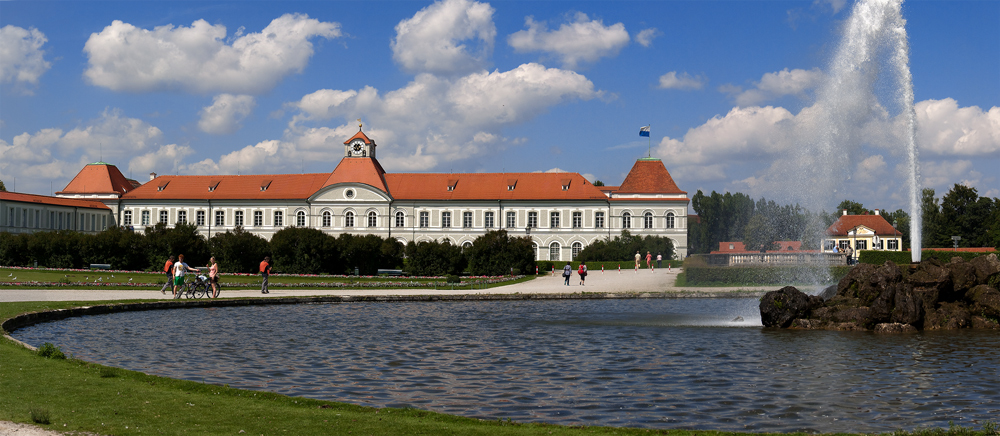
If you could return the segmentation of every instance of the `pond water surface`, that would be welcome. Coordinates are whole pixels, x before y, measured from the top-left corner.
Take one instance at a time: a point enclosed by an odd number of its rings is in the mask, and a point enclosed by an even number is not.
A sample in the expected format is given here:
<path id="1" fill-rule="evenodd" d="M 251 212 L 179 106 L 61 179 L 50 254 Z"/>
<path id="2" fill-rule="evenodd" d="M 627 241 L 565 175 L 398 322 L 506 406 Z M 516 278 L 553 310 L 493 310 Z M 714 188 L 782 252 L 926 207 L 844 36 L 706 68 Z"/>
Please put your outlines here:
<path id="1" fill-rule="evenodd" d="M 149 311 L 73 318 L 20 329 L 12 336 L 36 346 L 48 341 L 84 360 L 164 376 L 378 407 L 412 407 L 478 418 L 563 424 L 747 431 L 885 431 L 948 426 L 949 422 L 977 428 L 1000 415 L 1000 333 L 993 331 L 961 331 L 892 335 L 852 332 L 770 330 L 761 328 L 756 299 L 641 299 L 314 304 Z"/>

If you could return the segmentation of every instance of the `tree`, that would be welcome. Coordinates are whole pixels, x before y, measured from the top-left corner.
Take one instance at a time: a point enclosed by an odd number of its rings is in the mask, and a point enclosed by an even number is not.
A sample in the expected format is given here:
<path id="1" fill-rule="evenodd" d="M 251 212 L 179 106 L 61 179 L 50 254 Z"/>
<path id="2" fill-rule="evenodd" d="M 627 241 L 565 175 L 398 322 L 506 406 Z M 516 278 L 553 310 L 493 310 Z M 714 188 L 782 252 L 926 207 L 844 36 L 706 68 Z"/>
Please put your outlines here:
<path id="1" fill-rule="evenodd" d="M 210 256 L 210 251 L 206 239 L 199 233 L 196 224 L 177 223 L 174 227 L 170 228 L 164 223 L 159 223 L 154 226 L 146 227 L 144 235 L 146 240 L 146 260 L 147 270 L 158 271 L 168 256 L 185 254 L 185 264 L 198 266 L 207 264 Z"/>
<path id="2" fill-rule="evenodd" d="M 948 242 L 940 239 L 941 230 L 939 221 L 940 219 L 940 210 L 935 195 L 935 191 L 930 188 L 924 188 L 922 191 L 921 201 L 922 205 L 922 241 L 921 243 L 923 248 L 938 247 L 944 247 L 948 246 Z"/>
<path id="3" fill-rule="evenodd" d="M 453 245 L 446 239 L 445 242 L 427 241 L 417 243 L 409 242 L 406 247 L 407 262 L 406 267 L 406 272 L 412 275 L 431 276 L 454 275 L 460 274 L 466 267 L 467 261 L 460 247 Z"/>
<path id="4" fill-rule="evenodd" d="M 534 271 L 534 249 L 531 240 L 525 237 L 515 237 L 510 235 L 504 230 L 497 230 L 488 232 L 474 240 L 472 247 L 466 250 L 466 255 L 469 259 L 469 267 L 473 275 L 489 275 L 493 276 L 509 274 L 513 268 L 524 274 Z"/>
<path id="5" fill-rule="evenodd" d="M 593 183 L 593 185 L 598 187 L 605 186 L 604 182 L 600 180 L 595 180 Z M 0 186 L 2 186 L 2 182 L 0 182 Z"/>
<path id="6" fill-rule="evenodd" d="M 376 275 L 379 268 L 393 268 L 402 265 L 402 254 L 403 248 L 401 243 L 394 239 L 385 239 L 375 235 L 358 236 L 345 233 L 337 237 L 337 244 L 339 248 L 341 269 L 346 268 L 347 272 L 351 272 L 357 267 L 360 275 Z"/>
<path id="7" fill-rule="evenodd" d="M 297 227 L 287 227 L 275 233 L 270 242 L 273 264 L 273 268 L 284 273 L 301 274 L 317 274 L 325 272 L 343 272 L 343 266 L 340 260 L 340 251 L 336 239 L 317 229 Z"/>
<path id="8" fill-rule="evenodd" d="M 0 180 L 0 192 L 7 192 L 7 190 L 2 180 Z"/>
<path id="9" fill-rule="evenodd" d="M 743 242 L 747 250 L 755 251 L 760 250 L 773 250 L 777 249 L 778 231 L 772 223 L 762 213 L 756 213 L 750 220 L 745 228 Z"/>
<path id="10" fill-rule="evenodd" d="M 951 240 L 951 236 L 960 236 L 959 247 L 973 247 L 992 246 L 992 241 L 988 233 L 988 223 L 993 211 L 994 203 L 989 197 L 979 197 L 976 188 L 955 184 L 951 190 L 942 197 L 940 213 L 939 238 Z"/>
<path id="11" fill-rule="evenodd" d="M 670 238 L 661 236 L 651 236 L 641 237 L 632 234 L 624 229 L 621 234 L 613 239 L 607 238 L 595 241 L 580 251 L 576 259 L 582 262 L 603 261 L 629 261 L 634 259 L 635 252 L 639 252 L 644 255 L 647 251 L 655 255 L 662 254 L 665 259 L 672 259 L 675 255 L 673 242 Z"/>
<path id="12" fill-rule="evenodd" d="M 147 242 L 143 235 L 121 227 L 113 226 L 95 235 L 83 235 L 81 240 L 83 266 L 93 263 L 102 263 L 109 264 L 112 269 L 141 270 L 148 268 L 146 255 L 147 249 Z"/>
<path id="13" fill-rule="evenodd" d="M 874 214 L 871 210 L 864 208 L 862 204 L 857 202 L 845 199 L 838 205 L 836 211 L 841 212 L 846 209 L 850 215 L 857 215 Z"/>
<path id="14" fill-rule="evenodd" d="M 208 241 L 212 255 L 216 258 L 221 271 L 240 273 L 259 273 L 259 264 L 264 257 L 271 254 L 270 245 L 267 240 L 243 229 L 240 225 L 234 229 L 223 233 L 217 233 Z"/>
<path id="15" fill-rule="evenodd" d="M 905 250 L 911 247 L 910 242 L 910 217 L 903 209 L 897 209 L 896 211 L 883 214 L 883 216 L 889 224 L 896 228 L 901 233 L 902 239 L 902 250 Z"/>

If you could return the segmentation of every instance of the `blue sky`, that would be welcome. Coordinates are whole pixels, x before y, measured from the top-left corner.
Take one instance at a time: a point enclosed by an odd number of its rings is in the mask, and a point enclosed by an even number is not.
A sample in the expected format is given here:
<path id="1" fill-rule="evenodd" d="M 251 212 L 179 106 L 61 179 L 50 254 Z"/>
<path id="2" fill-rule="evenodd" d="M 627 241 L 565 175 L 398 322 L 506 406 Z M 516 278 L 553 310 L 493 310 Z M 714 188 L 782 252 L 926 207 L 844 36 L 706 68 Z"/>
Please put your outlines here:
<path id="1" fill-rule="evenodd" d="M 817 95 L 831 79 L 831 63 L 855 4 L 839 0 L 810 2 L 748 1 L 513 1 L 483 2 L 452 0 L 435 2 L 88 2 L 0 2 L 0 180 L 22 192 L 45 194 L 60 190 L 85 164 L 103 159 L 141 182 L 150 174 L 229 174 L 327 172 L 335 168 L 343 153 L 342 142 L 356 132 L 358 117 L 379 147 L 379 159 L 388 172 L 492 172 L 571 171 L 619 185 L 637 157 L 661 157 L 680 187 L 692 195 L 698 190 L 734 191 L 786 201 L 804 201 L 810 194 L 788 194 L 788 186 L 807 186 L 808 165 L 792 159 L 811 140 L 799 128 L 822 103 Z M 909 41 L 923 185 L 943 194 L 956 182 L 972 185 L 983 195 L 1000 197 L 1000 1 L 911 1 L 901 5 Z M 840 181 L 819 187 L 813 205 L 830 210 L 845 197 L 874 208 L 905 209 L 897 112 L 885 100 L 896 87 L 877 62 L 872 107 L 882 108 L 845 127 L 856 133 L 833 165 Z M 639 126 L 651 125 L 651 141 L 638 137 Z"/>

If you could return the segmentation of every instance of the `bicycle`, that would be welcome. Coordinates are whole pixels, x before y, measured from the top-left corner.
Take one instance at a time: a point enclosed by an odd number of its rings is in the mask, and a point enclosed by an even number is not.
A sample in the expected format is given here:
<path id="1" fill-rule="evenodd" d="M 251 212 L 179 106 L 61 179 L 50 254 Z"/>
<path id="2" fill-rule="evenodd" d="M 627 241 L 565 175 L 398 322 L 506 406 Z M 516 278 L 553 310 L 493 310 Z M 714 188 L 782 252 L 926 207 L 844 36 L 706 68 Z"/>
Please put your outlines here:
<path id="1" fill-rule="evenodd" d="M 207 277 L 203 275 L 197 275 L 193 281 L 187 282 L 185 284 L 174 296 L 175 299 L 179 299 L 183 297 L 188 298 L 214 298 L 210 283 L 208 281 Z"/>

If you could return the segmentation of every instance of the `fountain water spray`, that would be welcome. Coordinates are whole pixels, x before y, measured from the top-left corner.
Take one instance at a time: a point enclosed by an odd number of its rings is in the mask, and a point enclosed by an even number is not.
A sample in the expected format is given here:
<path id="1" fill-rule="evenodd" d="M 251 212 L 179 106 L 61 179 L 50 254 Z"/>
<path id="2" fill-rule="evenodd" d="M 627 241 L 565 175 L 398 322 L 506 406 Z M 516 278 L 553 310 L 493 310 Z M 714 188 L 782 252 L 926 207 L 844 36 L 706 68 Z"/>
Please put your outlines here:
<path id="1" fill-rule="evenodd" d="M 802 136 L 811 138 L 812 145 L 803 149 L 803 160 L 813 172 L 810 177 L 817 187 L 834 196 L 851 169 L 847 166 L 860 144 L 878 141 L 901 144 L 906 153 L 910 207 L 910 234 L 913 262 L 919 261 L 921 254 L 921 212 L 919 167 L 916 142 L 916 119 L 912 78 L 909 68 L 909 45 L 901 8 L 903 0 L 860 0 L 854 6 L 843 32 L 843 37 L 829 67 L 828 78 L 818 92 L 814 122 Z M 894 95 L 884 103 L 893 105 L 898 114 L 892 123 L 887 109 L 877 100 L 876 90 L 890 86 Z M 880 132 L 871 120 L 888 119 L 891 132 Z M 887 69 L 888 75 L 881 74 Z"/>

